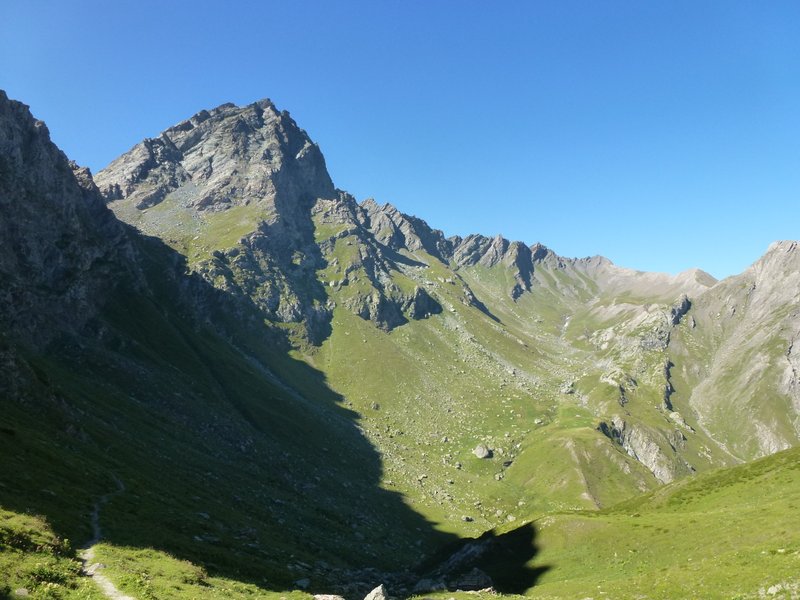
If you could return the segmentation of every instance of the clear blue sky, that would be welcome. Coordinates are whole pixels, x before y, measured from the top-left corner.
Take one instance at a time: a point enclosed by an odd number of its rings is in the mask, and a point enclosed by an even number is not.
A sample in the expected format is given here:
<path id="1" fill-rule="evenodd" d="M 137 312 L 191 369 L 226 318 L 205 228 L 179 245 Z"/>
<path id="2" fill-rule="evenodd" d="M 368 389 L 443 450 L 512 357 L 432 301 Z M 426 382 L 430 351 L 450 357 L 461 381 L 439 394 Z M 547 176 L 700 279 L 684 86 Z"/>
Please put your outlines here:
<path id="1" fill-rule="evenodd" d="M 477 232 L 544 244 L 565 256 L 603 254 L 624 267 L 675 272 L 698 265 L 719 277 L 739 272 L 759 256 L 774 239 L 800 239 L 800 1 L 534 1 L 404 0 L 243 2 L 3 0 L 0 4 L 0 86 L 48 123 L 54 140 L 74 159 L 96 171 L 137 142 L 203 109 L 229 101 L 244 104 L 266 96 L 291 114 L 322 148 L 335 183 L 361 199 L 371 196 L 425 219 L 449 235 Z"/>

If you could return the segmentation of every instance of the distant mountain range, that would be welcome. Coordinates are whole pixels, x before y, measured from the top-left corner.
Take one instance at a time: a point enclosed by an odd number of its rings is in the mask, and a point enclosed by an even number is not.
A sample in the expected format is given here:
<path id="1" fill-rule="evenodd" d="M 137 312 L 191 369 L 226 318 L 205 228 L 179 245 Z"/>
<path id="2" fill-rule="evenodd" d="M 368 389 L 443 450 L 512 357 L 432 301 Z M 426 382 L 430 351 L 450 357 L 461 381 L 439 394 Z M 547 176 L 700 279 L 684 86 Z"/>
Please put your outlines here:
<path id="1" fill-rule="evenodd" d="M 577 598 L 593 593 L 566 564 L 575 558 L 543 531 L 549 546 L 536 546 L 536 530 L 550 523 L 567 531 L 602 515 L 633 544 L 646 544 L 615 505 L 638 502 L 654 524 L 663 512 L 657 498 L 679 498 L 696 478 L 697 497 L 730 511 L 730 522 L 742 522 L 750 504 L 727 504 L 712 482 L 719 467 L 736 493 L 761 494 L 747 477 L 792 482 L 763 489 L 778 509 L 762 530 L 786 536 L 797 519 L 788 508 L 800 489 L 792 475 L 797 451 L 751 465 L 737 466 L 797 446 L 800 432 L 800 250 L 797 242 L 777 242 L 743 274 L 720 281 L 697 269 L 674 276 L 623 269 L 600 257 L 565 259 L 546 247 L 479 235 L 447 238 L 422 220 L 370 199 L 360 203 L 333 184 L 320 150 L 297 124 L 268 100 L 205 110 L 132 148 L 95 176 L 66 159 L 25 106 L 0 94 L 0 388 L 2 399 L 0 502 L 9 519 L 0 566 L 8 565 L 7 594 L 52 583 L 63 596 L 82 593 L 71 549 L 17 540 L 23 529 L 80 543 L 92 539 L 91 507 L 97 505 L 103 538 L 95 553 L 122 590 L 137 597 L 192 597 L 202 586 L 209 598 L 301 589 L 359 597 L 382 582 L 397 596 L 493 585 L 500 591 Z M 769 576 L 790 592 L 798 582 L 765 565 L 742 585 L 755 595 Z M 753 552 L 763 541 L 743 525 L 742 543 Z M 62 577 L 37 577 L 40 561 L 51 561 Z M 25 513 L 44 515 L 47 524 L 19 526 Z M 619 581 L 639 581 L 620 562 Z M 564 564 L 546 564 L 549 548 Z M 615 598 L 636 593 L 623 585 Z M 629 499 L 656 490 L 649 500 Z"/>

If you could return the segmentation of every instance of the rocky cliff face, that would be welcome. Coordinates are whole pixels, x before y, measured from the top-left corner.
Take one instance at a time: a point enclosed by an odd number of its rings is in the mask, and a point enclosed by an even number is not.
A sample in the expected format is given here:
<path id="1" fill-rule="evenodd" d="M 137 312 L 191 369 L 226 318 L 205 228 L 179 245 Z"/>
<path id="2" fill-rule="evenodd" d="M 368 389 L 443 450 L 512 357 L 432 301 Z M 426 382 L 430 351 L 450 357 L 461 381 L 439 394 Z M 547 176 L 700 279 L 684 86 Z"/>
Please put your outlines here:
<path id="1" fill-rule="evenodd" d="M 141 210 L 158 204 L 177 189 L 185 189 L 185 205 L 199 211 L 219 211 L 234 206 L 258 202 L 274 209 L 277 217 L 287 220 L 302 219 L 302 213 L 319 197 L 334 197 L 334 189 L 319 149 L 285 112 L 279 112 L 268 99 L 240 108 L 228 103 L 209 111 L 201 111 L 189 119 L 161 133 L 159 137 L 145 140 L 113 162 L 96 176 L 96 182 L 109 201 L 128 200 Z"/>
<path id="2" fill-rule="evenodd" d="M 108 293 L 112 273 L 123 268 L 132 251 L 122 225 L 106 207 L 88 171 L 72 163 L 51 141 L 45 124 L 33 118 L 25 105 L 10 99 L 0 90 L 0 240 L 3 250 L 0 254 L 0 327 L 30 344 L 42 346 L 59 332 L 79 330 L 95 313 Z"/>
<path id="3" fill-rule="evenodd" d="M 743 459 L 769 454 L 797 444 L 800 439 L 800 413 L 797 398 L 797 361 L 795 341 L 800 335 L 800 297 L 796 294 L 800 281 L 800 251 L 797 242 L 787 241 L 774 243 L 765 255 L 743 273 L 720 282 L 697 297 L 689 310 L 672 346 L 684 388 L 679 396 L 699 415 L 701 424 L 732 452 Z"/>

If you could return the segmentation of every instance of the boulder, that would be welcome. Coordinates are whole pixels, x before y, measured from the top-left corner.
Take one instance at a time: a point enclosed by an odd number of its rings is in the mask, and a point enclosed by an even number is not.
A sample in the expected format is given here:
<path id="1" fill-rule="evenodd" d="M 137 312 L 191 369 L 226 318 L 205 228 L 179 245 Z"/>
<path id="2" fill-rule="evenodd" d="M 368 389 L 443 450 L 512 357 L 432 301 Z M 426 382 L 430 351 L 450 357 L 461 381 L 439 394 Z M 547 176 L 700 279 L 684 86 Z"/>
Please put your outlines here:
<path id="1" fill-rule="evenodd" d="M 365 597 L 364 600 L 388 600 L 388 595 L 386 591 L 385 586 L 382 584 L 370 591 Z"/>
<path id="2" fill-rule="evenodd" d="M 474 448 L 473 453 L 477 458 L 481 459 L 492 458 L 492 450 L 483 444 L 479 444 Z"/>

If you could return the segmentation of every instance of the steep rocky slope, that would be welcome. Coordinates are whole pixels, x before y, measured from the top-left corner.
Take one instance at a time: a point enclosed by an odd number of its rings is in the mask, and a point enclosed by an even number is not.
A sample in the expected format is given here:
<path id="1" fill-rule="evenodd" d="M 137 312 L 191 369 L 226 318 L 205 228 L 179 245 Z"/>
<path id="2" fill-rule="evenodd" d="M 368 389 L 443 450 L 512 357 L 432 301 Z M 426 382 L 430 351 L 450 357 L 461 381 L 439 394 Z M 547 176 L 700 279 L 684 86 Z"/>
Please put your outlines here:
<path id="1" fill-rule="evenodd" d="M 0 237 L 4 250 L 0 255 L 0 326 L 7 332 L 13 332 L 33 344 L 43 344 L 56 332 L 66 328 L 77 330 L 92 316 L 109 292 L 109 265 L 122 264 L 131 251 L 125 239 L 123 226 L 104 205 L 88 172 L 71 162 L 50 142 L 48 130 L 44 123 L 31 118 L 25 106 L 9 100 L 4 92 L 0 91 Z"/>
<path id="2" fill-rule="evenodd" d="M 775 242 L 766 254 L 740 275 L 726 279 L 697 298 L 671 347 L 674 364 L 676 399 L 697 415 L 699 425 L 714 436 L 727 450 L 744 461 L 797 445 L 800 438 L 800 395 L 798 383 L 798 358 L 797 341 L 800 336 L 800 250 L 797 242 Z"/>

